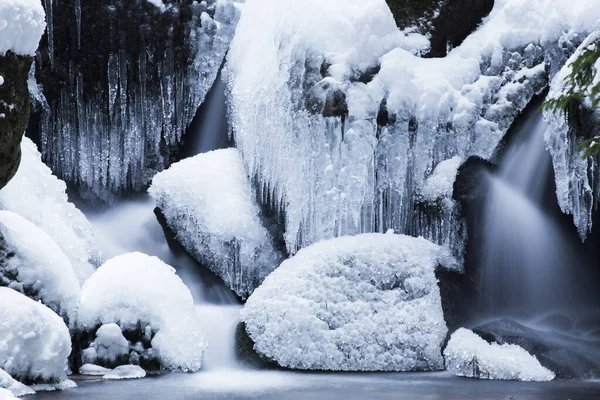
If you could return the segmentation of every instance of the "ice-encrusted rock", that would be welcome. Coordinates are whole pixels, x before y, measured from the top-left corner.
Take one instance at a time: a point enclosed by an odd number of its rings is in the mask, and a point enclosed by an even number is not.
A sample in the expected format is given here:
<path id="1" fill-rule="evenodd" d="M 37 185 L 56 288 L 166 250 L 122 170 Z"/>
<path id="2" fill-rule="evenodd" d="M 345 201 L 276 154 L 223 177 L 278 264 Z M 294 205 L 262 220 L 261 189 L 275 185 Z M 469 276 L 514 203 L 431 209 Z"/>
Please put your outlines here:
<path id="1" fill-rule="evenodd" d="M 62 319 L 50 309 L 44 305 L 31 299 L 12 289 L 0 287 L 0 364 L 4 370 L 14 378 L 26 384 L 35 383 L 57 383 L 66 381 L 67 358 L 71 350 L 71 341 L 68 329 Z"/>
<path id="2" fill-rule="evenodd" d="M 579 146 L 586 140 L 600 135 L 600 109 L 592 109 L 589 93 L 584 93 L 580 90 L 574 89 L 583 96 L 583 101 L 579 104 L 570 106 L 570 112 L 567 116 L 561 111 L 546 110 L 544 114 L 549 126 L 545 134 L 545 140 L 552 157 L 555 174 L 556 189 L 557 199 L 562 211 L 573 216 L 573 221 L 583 241 L 592 230 L 593 209 L 600 200 L 600 171 L 598 158 L 592 155 L 582 159 L 583 151 Z M 585 49 L 600 43 L 600 29 L 587 37 L 552 81 L 547 99 L 553 101 L 566 94 L 566 81 L 572 70 L 572 64 L 582 53 Z M 598 61 L 594 71 L 590 71 L 594 76 L 595 82 L 600 82 L 600 61 Z M 591 87 L 598 83 L 593 82 Z"/>
<path id="3" fill-rule="evenodd" d="M 67 323 L 75 321 L 80 295 L 80 287 L 70 262 L 61 249 L 50 236 L 27 220 L 12 212 L 1 210 L 0 215 L 0 286 L 7 286 L 43 303 L 65 319 Z"/>
<path id="4" fill-rule="evenodd" d="M 203 351 L 206 347 L 206 341 L 193 307 L 193 299 L 189 290 L 175 273 L 174 269 L 156 258 L 139 253 L 129 253 L 109 260 L 99 268 L 83 285 L 81 293 L 81 301 L 78 314 L 78 341 L 91 335 L 92 341 L 80 343 L 84 363 L 93 363 L 108 367 L 116 366 L 112 359 L 116 359 L 116 364 L 138 364 L 147 369 L 157 369 L 179 371 L 195 371 L 200 369 Z M 123 359 L 125 343 L 122 336 L 128 337 L 128 356 Z"/>
<path id="5" fill-rule="evenodd" d="M 21 146 L 22 159 L 19 169 L 10 183 L 0 191 L 0 209 L 13 211 L 39 227 L 54 239 L 69 259 L 81 285 L 91 275 L 96 267 L 101 264 L 101 255 L 93 235 L 90 223 L 79 209 L 69 202 L 66 192 L 66 184 L 54 176 L 51 171 L 41 160 L 41 156 L 31 139 L 24 137 Z"/>
<path id="6" fill-rule="evenodd" d="M 39 129 L 44 159 L 61 179 L 77 184 L 84 196 L 109 202 L 121 192 L 145 188 L 154 174 L 169 165 L 186 129 L 216 78 L 234 31 L 240 13 L 234 0 L 183 1 L 165 0 L 164 7 L 157 7 L 150 2 L 107 0 L 89 2 L 78 0 L 44 0 L 48 23 L 47 33 L 42 40 L 35 64 L 35 78 L 43 88 L 43 95 L 38 97 Z"/>
<path id="7" fill-rule="evenodd" d="M 142 378 L 146 376 L 146 371 L 140 367 L 136 365 L 121 365 L 103 375 L 103 379 L 110 380 L 135 379 Z"/>
<path id="8" fill-rule="evenodd" d="M 244 299 L 281 263 L 282 256 L 274 247 L 272 237 L 268 230 L 262 225 L 259 206 L 255 202 L 251 187 L 238 151 L 234 149 L 223 149 L 202 154 L 179 162 L 154 177 L 149 192 L 156 202 L 156 206 L 162 211 L 168 225 L 184 248 L 200 262 L 222 277 L 226 284 Z"/>
<path id="9" fill-rule="evenodd" d="M 83 375 L 98 376 L 102 376 L 110 372 L 112 370 L 111 369 L 99 366 L 100 365 L 90 364 L 83 364 L 79 369 L 79 373 Z"/>
<path id="10" fill-rule="evenodd" d="M 34 394 L 36 393 L 32 389 L 20 382 L 16 380 L 6 372 L 0 368 L 0 388 L 9 390 L 14 396 L 21 396 Z M 2 399 L 1 395 L 0 399 Z"/>
<path id="11" fill-rule="evenodd" d="M 342 9 L 332 0 L 297 1 L 256 0 L 245 5 L 228 57 L 227 78 L 230 95 L 231 126 L 249 174 L 266 193 L 263 197 L 272 209 L 282 212 L 285 228 L 285 241 L 290 254 L 318 240 L 364 232 L 382 232 L 393 229 L 397 232 L 426 238 L 452 248 L 460 266 L 464 225 L 451 201 L 443 213 L 437 209 L 423 210 L 416 196 L 439 163 L 459 156 L 463 161 L 474 155 L 489 159 L 516 116 L 547 84 L 548 76 L 554 74 L 587 33 L 598 23 L 600 10 L 589 2 L 579 3 L 576 8 L 569 0 L 522 0 L 498 1 L 480 28 L 444 58 L 423 59 L 417 55 L 428 45 L 416 36 L 404 36 L 397 29 L 384 1 L 348 1 Z M 275 21 L 266 27 L 261 16 L 268 13 Z"/>
<path id="12" fill-rule="evenodd" d="M 541 365 L 537 359 L 518 345 L 489 343 L 471 331 L 461 328 L 452 334 L 444 353 L 446 369 L 455 375 L 483 379 L 530 381 L 549 381 L 555 378 L 555 374 Z"/>
<path id="13" fill-rule="evenodd" d="M 297 369 L 328 370 L 396 371 L 438 370 L 443 368 L 441 348 L 447 332 L 441 305 L 440 293 L 434 271 L 437 265 L 447 261 L 445 249 L 424 239 L 388 233 L 350 236 L 319 242 L 299 251 L 296 255 L 282 263 L 250 297 L 241 313 L 241 318 L 257 352 L 282 366 Z"/>

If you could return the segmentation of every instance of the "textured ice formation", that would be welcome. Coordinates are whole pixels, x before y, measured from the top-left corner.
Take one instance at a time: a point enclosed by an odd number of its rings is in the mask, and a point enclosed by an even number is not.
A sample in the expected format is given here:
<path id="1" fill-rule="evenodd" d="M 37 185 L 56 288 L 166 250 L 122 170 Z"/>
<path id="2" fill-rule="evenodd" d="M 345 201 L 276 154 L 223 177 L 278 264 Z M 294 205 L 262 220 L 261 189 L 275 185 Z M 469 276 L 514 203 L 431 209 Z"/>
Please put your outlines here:
<path id="1" fill-rule="evenodd" d="M 239 12 L 233 0 L 213 0 L 198 2 L 171 1 L 163 11 L 145 2 L 106 1 L 103 6 L 78 0 L 60 1 L 44 0 L 48 17 L 47 42 L 36 61 L 36 78 L 43 87 L 45 98 L 39 103 L 42 150 L 44 159 L 61 179 L 78 184 L 83 195 L 110 202 L 115 195 L 128 190 L 140 190 L 146 187 L 153 175 L 167 166 L 186 129 L 215 79 L 233 35 Z"/>
<path id="2" fill-rule="evenodd" d="M 600 198 L 600 171 L 597 158 L 593 156 L 582 159 L 583 150 L 578 149 L 582 142 L 595 134 L 600 135 L 600 128 L 594 133 L 584 127 L 580 129 L 570 126 L 567 117 L 561 112 L 547 110 L 544 114 L 549 126 L 545 134 L 545 140 L 552 157 L 555 174 L 556 190 L 558 202 L 563 212 L 573 216 L 574 223 L 582 239 L 585 240 L 588 234 L 592 229 L 592 220 L 593 210 Z M 600 29 L 589 35 L 579 47 L 552 81 L 548 96 L 548 100 L 556 99 L 565 93 L 565 79 L 572 73 L 572 63 L 581 55 L 582 51 L 600 40 Z M 589 95 L 583 99 L 582 107 L 590 114 L 583 117 L 588 122 L 600 124 L 600 110 L 591 110 Z M 600 60 L 596 63 L 594 82 L 600 82 Z"/>
<path id="3" fill-rule="evenodd" d="M 0 364 L 6 372 L 16 379 L 24 383 L 56 383 L 66 381 L 67 358 L 71 350 L 71 341 L 68 328 L 60 317 L 47 307 L 11 289 L 4 287 L 0 287 Z"/>
<path id="4" fill-rule="evenodd" d="M 21 144 L 22 159 L 18 170 L 14 178 L 0 192 L 0 209 L 15 212 L 39 227 L 54 239 L 69 259 L 80 283 L 84 282 L 101 262 L 101 257 L 92 233 L 91 225 L 81 211 L 68 201 L 65 183 L 52 175 L 51 171 L 41 160 L 41 156 L 31 139 L 24 137 Z"/>
<path id="5" fill-rule="evenodd" d="M 0 211 L 0 286 L 7 286 L 28 296 L 35 300 L 39 300 L 65 319 L 66 323 L 73 322 L 76 316 L 80 295 L 80 287 L 70 262 L 61 249 L 50 236 L 27 220 L 14 213 L 7 211 Z"/>
<path id="6" fill-rule="evenodd" d="M 382 232 L 393 229 L 397 232 L 426 238 L 450 247 L 460 263 L 465 228 L 451 199 L 435 205 L 423 205 L 417 193 L 427 193 L 427 181 L 439 163 L 459 157 L 464 161 L 474 155 L 489 159 L 515 117 L 547 83 L 548 75 L 556 72 L 583 37 L 599 20 L 600 9 L 590 2 L 573 3 L 567 0 L 516 0 L 496 1 L 494 8 L 481 27 L 444 58 L 423 59 L 417 55 L 427 45 L 417 36 L 405 36 L 396 29 L 393 19 L 383 0 L 345 2 L 344 7 L 332 0 L 298 1 L 256 0 L 246 4 L 228 55 L 227 72 L 233 133 L 249 174 L 263 190 L 262 201 L 283 214 L 286 244 L 290 253 L 321 239 L 364 232 Z M 269 24 L 264 24 L 264 15 L 270 15 Z"/>
<path id="7" fill-rule="evenodd" d="M 282 263 L 250 297 L 241 313 L 242 320 L 257 352 L 285 367 L 300 369 L 327 370 L 398 371 L 438 370 L 443 368 L 441 348 L 447 332 L 441 305 L 440 293 L 434 271 L 438 264 L 446 262 L 445 253 L 441 247 L 423 239 L 389 233 L 347 236 L 313 244 Z"/>
<path id="8" fill-rule="evenodd" d="M 45 20 L 45 13 L 40 0 L 0 0 L 0 55 L 5 55 L 8 50 L 18 55 L 34 55 L 46 27 Z"/>
<path id="9" fill-rule="evenodd" d="M 78 331 L 83 332 L 94 333 L 94 342 L 81 344 L 84 349 L 82 356 L 83 362 L 113 367 L 117 364 L 138 364 L 142 367 L 178 371 L 195 371 L 200 368 L 203 352 L 206 346 L 206 341 L 193 307 L 193 300 L 189 290 L 175 273 L 174 269 L 156 258 L 139 253 L 129 253 L 109 260 L 99 268 L 86 282 L 82 288 L 78 320 Z M 122 332 L 128 334 L 129 341 L 124 339 Z M 127 341 L 128 350 L 124 348 Z"/>
<path id="10" fill-rule="evenodd" d="M 155 198 L 157 207 L 162 211 L 169 226 L 173 231 L 178 241 L 200 262 L 222 277 L 226 284 L 240 296 L 246 298 L 282 260 L 281 254 L 274 249 L 273 238 L 261 222 L 260 209 L 254 200 L 253 192 L 238 151 L 234 149 L 224 149 L 202 154 L 179 162 L 154 177 L 149 193 Z"/>
<path id="11" fill-rule="evenodd" d="M 540 364 L 536 357 L 530 354 L 518 345 L 489 343 L 471 331 L 461 328 L 452 334 L 444 353 L 446 369 L 455 375 L 474 378 L 502 380 L 537 381 L 549 381 L 555 378 L 555 374 Z"/>

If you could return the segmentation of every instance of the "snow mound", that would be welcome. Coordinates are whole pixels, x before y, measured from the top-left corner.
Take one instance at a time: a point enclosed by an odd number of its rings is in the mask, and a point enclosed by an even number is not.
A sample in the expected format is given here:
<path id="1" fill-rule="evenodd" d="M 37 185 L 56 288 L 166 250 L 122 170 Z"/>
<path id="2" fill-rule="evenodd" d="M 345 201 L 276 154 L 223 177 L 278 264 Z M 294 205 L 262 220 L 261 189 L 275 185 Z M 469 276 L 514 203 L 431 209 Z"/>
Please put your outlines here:
<path id="1" fill-rule="evenodd" d="M 17 381 L 13 378 L 6 372 L 0 368 L 0 388 L 9 390 L 14 396 L 23 396 L 33 394 L 35 394 L 35 391 L 20 382 Z M 0 394 L 0 400 L 2 397 Z"/>
<path id="2" fill-rule="evenodd" d="M 389 233 L 385 234 L 366 234 L 320 242 L 301 250 L 293 257 L 283 262 L 250 297 L 241 313 L 247 332 L 254 342 L 256 351 L 284 367 L 300 369 L 378 371 L 405 371 L 438 370 L 443 368 L 441 348 L 447 332 L 442 309 L 440 293 L 434 271 L 445 253 L 441 247 L 423 239 Z"/>
<path id="3" fill-rule="evenodd" d="M 28 55 L 33 56 L 35 53 L 46 26 L 44 9 L 40 0 L 0 0 L 0 55 L 4 55 L 9 51 L 19 55 Z"/>
<path id="4" fill-rule="evenodd" d="M 442 161 L 436 166 L 431 175 L 427 178 L 421 191 L 421 194 L 424 200 L 430 202 L 445 198 L 451 198 L 453 193 L 453 188 L 459 168 L 462 163 L 462 159 L 456 155 L 455 157 Z"/>
<path id="5" fill-rule="evenodd" d="M 530 354 L 520 346 L 511 344 L 505 344 L 489 343 L 471 331 L 461 328 L 452 334 L 444 353 L 446 369 L 455 375 L 474 378 L 501 380 L 536 381 L 549 381 L 555 378 L 555 374 L 540 364 L 536 357 Z"/>
<path id="6" fill-rule="evenodd" d="M 70 262 L 61 249 L 50 236 L 30 222 L 18 215 L 9 211 L 0 211 L 0 285 L 9 287 L 27 295 L 35 300 L 39 300 L 65 319 L 69 323 L 74 321 L 76 314 L 80 296 L 80 287 Z"/>
<path id="7" fill-rule="evenodd" d="M 195 371 L 200 369 L 203 351 L 206 347 L 206 341 L 193 307 L 192 295 L 172 268 L 157 258 L 140 253 L 129 253 L 111 259 L 101 266 L 83 285 L 81 293 L 81 302 L 78 315 L 78 331 L 94 333 L 95 341 L 82 344 L 84 362 L 113 367 L 107 360 L 125 354 L 123 336 L 121 332 L 129 332 L 127 364 L 139 364 L 144 367 L 178 371 Z"/>
<path id="8" fill-rule="evenodd" d="M 47 307 L 9 288 L 0 287 L 0 364 L 4 370 L 14 378 L 25 383 L 47 382 L 52 383 L 62 382 L 66 380 L 67 359 L 71 350 L 71 341 L 68 329 L 61 318 Z"/>
<path id="9" fill-rule="evenodd" d="M 155 198 L 157 207 L 162 211 L 169 226 L 174 232 L 178 241 L 200 262 L 222 277 L 226 284 L 242 297 L 246 298 L 281 261 L 281 255 L 274 250 L 272 237 L 261 223 L 260 210 L 253 197 L 251 186 L 243 166 L 239 153 L 236 149 L 223 149 L 202 154 L 179 162 L 154 177 L 149 193 Z"/>
<path id="10" fill-rule="evenodd" d="M 3 388 L 0 388 L 0 400 L 9 400 L 18 399 L 11 391 Z"/>
<path id="11" fill-rule="evenodd" d="M 113 370 L 106 368 L 93 364 L 83 364 L 79 369 L 79 373 L 83 375 L 98 376 L 103 376 Z"/>
<path id="12" fill-rule="evenodd" d="M 54 176 L 51 171 L 41 160 L 41 156 L 33 142 L 29 138 L 24 137 L 21 144 L 22 158 L 20 166 L 15 176 L 6 187 L 0 190 L 0 209 L 12 211 L 22 216 L 49 234 L 58 244 L 69 259 L 81 285 L 91 275 L 97 265 L 101 263 L 100 253 L 95 243 L 90 223 L 83 214 L 68 199 L 66 192 L 66 184 Z"/>
<path id="13" fill-rule="evenodd" d="M 109 380 L 132 379 L 142 378 L 146 376 L 146 371 L 140 367 L 136 365 L 123 365 L 118 367 L 103 375 L 103 379 Z"/>

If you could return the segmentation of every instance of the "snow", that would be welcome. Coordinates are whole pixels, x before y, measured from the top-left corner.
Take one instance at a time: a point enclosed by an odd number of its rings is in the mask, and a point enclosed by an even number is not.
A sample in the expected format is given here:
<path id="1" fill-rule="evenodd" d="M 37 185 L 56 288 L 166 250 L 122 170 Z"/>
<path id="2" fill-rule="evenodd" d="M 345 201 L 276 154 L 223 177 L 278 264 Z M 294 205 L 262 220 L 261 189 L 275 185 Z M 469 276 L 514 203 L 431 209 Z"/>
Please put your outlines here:
<path id="1" fill-rule="evenodd" d="M 120 326 L 114 323 L 102 325 L 96 332 L 96 337 L 91 347 L 94 348 L 97 359 L 104 363 L 104 364 L 113 363 L 121 357 L 129 355 L 129 343 L 123 335 Z"/>
<path id="2" fill-rule="evenodd" d="M 6 372 L 0 368 L 0 388 L 4 389 L 8 389 L 14 396 L 22 396 L 26 395 L 35 394 L 35 391 L 20 382 L 17 381 L 13 378 Z M 2 398 L 0 394 L 0 399 Z"/>
<path id="3" fill-rule="evenodd" d="M 85 364 L 80 367 L 79 372 L 79 373 L 83 375 L 98 376 L 103 376 L 113 370 L 96 365 L 92 364 Z"/>
<path id="4" fill-rule="evenodd" d="M 295 256 L 283 262 L 250 297 L 241 313 L 241 318 L 257 352 L 285 367 L 297 369 L 375 371 L 404 371 L 437 370 L 444 368 L 441 349 L 447 330 L 443 315 L 439 290 L 434 272 L 437 265 L 446 262 L 443 248 L 424 239 L 388 233 L 350 236 L 319 242 L 299 251 Z"/>
<path id="5" fill-rule="evenodd" d="M 405 36 L 397 30 L 384 0 L 348 1 L 341 8 L 335 0 L 300 1 L 257 0 L 246 3 L 228 56 L 226 76 L 230 93 L 230 116 L 235 140 L 249 174 L 263 191 L 261 198 L 274 210 L 283 210 L 285 222 L 285 240 L 289 254 L 320 240 L 365 232 L 382 232 L 393 229 L 397 232 L 426 238 L 451 248 L 459 261 L 465 238 L 457 207 L 450 203 L 440 214 L 438 209 L 422 212 L 414 193 L 427 192 L 426 182 L 439 163 L 459 157 L 463 161 L 474 155 L 489 159 L 516 116 L 547 83 L 548 75 L 557 71 L 585 34 L 600 23 L 600 8 L 589 1 L 576 3 L 566 0 L 499 0 L 480 28 L 444 58 L 421 58 L 422 38 Z"/>
<path id="6" fill-rule="evenodd" d="M 146 371 L 140 367 L 136 365 L 122 365 L 105 374 L 102 379 L 113 380 L 142 378 L 146 376 Z"/>
<path id="7" fill-rule="evenodd" d="M 261 222 L 259 206 L 255 202 L 251 186 L 237 149 L 223 149 L 201 154 L 179 162 L 154 177 L 149 193 L 156 201 L 156 205 L 163 213 L 170 228 L 174 231 L 178 241 L 202 264 L 207 266 L 221 277 L 229 287 L 242 297 L 247 297 L 264 278 L 281 263 L 281 255 L 273 248 L 273 239 Z"/>
<path id="8" fill-rule="evenodd" d="M 597 185 L 598 177 L 598 161 L 591 157 L 582 160 L 582 153 L 579 146 L 585 138 L 576 136 L 570 129 L 563 113 L 558 111 L 555 115 L 552 111 L 548 110 L 543 114 L 550 128 L 545 132 L 545 140 L 552 157 L 555 174 L 556 192 L 559 206 L 564 213 L 572 215 L 574 223 L 583 241 L 592 230 L 593 210 L 596 202 L 600 199 L 600 189 Z M 570 74 L 572 70 L 571 65 L 588 46 L 600 40 L 600 29 L 588 36 L 569 59 L 565 65 L 556 75 L 551 83 L 548 96 L 549 100 L 558 98 L 565 90 L 565 80 Z M 597 64 L 594 80 L 600 80 L 600 59 Z M 589 96 L 583 100 L 589 109 L 590 105 Z"/>
<path id="9" fill-rule="evenodd" d="M 6 389 L 2 388 L 0 388 L 0 400 L 7 400 L 18 399 L 18 398 L 14 396 L 12 392 Z"/>
<path id="10" fill-rule="evenodd" d="M 456 155 L 455 157 L 441 162 L 437 165 L 429 177 L 425 182 L 421 191 L 421 194 L 425 201 L 432 202 L 444 198 L 451 198 L 453 192 L 453 188 L 459 168 L 462 163 L 462 159 Z"/>
<path id="11" fill-rule="evenodd" d="M 97 265 L 101 264 L 101 256 L 92 233 L 91 225 L 83 214 L 68 199 L 66 192 L 66 184 L 54 176 L 50 170 L 41 160 L 41 156 L 33 142 L 29 138 L 24 137 L 21 145 L 22 157 L 20 166 L 16 174 L 6 187 L 0 190 L 0 209 L 11 211 L 17 213 L 43 230 L 55 240 L 69 259 L 78 279 L 81 284 L 91 275 Z"/>
<path id="12" fill-rule="evenodd" d="M 60 317 L 47 307 L 11 289 L 4 287 L 0 287 L 0 364 L 4 370 L 14 378 L 23 381 L 46 382 L 63 382 L 66 378 L 67 358 L 71 350 L 71 341 L 68 328 Z"/>
<path id="13" fill-rule="evenodd" d="M 536 357 L 530 354 L 518 345 L 489 343 L 471 331 L 461 328 L 453 333 L 444 352 L 445 361 L 447 370 L 458 376 L 486 379 L 530 381 L 549 381 L 555 378 L 555 374 L 540 364 Z"/>
<path id="14" fill-rule="evenodd" d="M 65 319 L 67 323 L 75 320 L 80 294 L 80 287 L 70 262 L 61 249 L 49 235 L 22 217 L 9 211 L 0 211 L 0 277 L 2 284 L 29 295 L 35 300 L 39 300 Z"/>
<path id="15" fill-rule="evenodd" d="M 129 343 L 130 360 L 155 360 L 159 362 L 161 369 L 179 371 L 195 371 L 200 368 L 206 341 L 193 307 L 192 295 L 172 268 L 155 257 L 151 257 L 141 253 L 128 253 L 111 259 L 101 266 L 85 283 L 82 288 L 78 320 L 78 331 L 93 332 L 99 326 L 100 337 L 96 336 L 104 345 L 109 344 L 109 354 L 115 354 L 114 350 L 124 344 L 118 335 L 113 325 L 106 327 L 107 324 L 117 324 L 120 330 L 139 332 L 141 340 L 149 342 L 151 348 L 144 348 L 136 343 Z M 96 356 L 101 355 L 95 348 Z M 87 349 L 94 348 L 96 342 Z M 89 363 L 95 360 L 85 359 Z"/>
<path id="16" fill-rule="evenodd" d="M 45 13 L 40 0 L 0 0 L 0 56 L 5 55 L 9 50 L 18 55 L 34 55 L 45 29 Z"/>

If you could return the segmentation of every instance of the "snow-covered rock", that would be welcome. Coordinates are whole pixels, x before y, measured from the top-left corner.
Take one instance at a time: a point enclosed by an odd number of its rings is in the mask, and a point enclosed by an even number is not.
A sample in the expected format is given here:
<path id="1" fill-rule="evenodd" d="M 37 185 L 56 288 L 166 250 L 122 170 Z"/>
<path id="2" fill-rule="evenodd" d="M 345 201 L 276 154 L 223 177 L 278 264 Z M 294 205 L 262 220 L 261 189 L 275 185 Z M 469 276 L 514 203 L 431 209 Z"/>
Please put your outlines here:
<path id="1" fill-rule="evenodd" d="M 30 388 L 22 383 L 16 380 L 6 372 L 0 368 L 0 388 L 9 390 L 14 396 L 22 396 L 26 395 L 35 394 L 35 391 Z M 0 399 L 2 399 L 1 395 Z"/>
<path id="2" fill-rule="evenodd" d="M 18 399 L 10 390 L 2 388 L 0 388 L 0 400 L 14 400 Z"/>
<path id="3" fill-rule="evenodd" d="M 9 288 L 0 287 L 0 364 L 4 370 L 14 378 L 25 383 L 58 383 L 66 380 L 67 359 L 71 350 L 71 341 L 68 329 L 62 319 L 49 308 Z"/>
<path id="4" fill-rule="evenodd" d="M 161 210 L 178 241 L 201 263 L 223 278 L 226 284 L 242 297 L 246 298 L 282 260 L 281 254 L 274 249 L 272 236 L 261 223 L 260 210 L 254 199 L 251 186 L 237 149 L 224 149 L 202 154 L 179 162 L 154 177 L 149 193 L 155 198 L 157 207 Z"/>
<path id="5" fill-rule="evenodd" d="M 91 363 L 112 367 L 111 357 L 118 359 L 125 352 L 122 332 L 129 332 L 127 364 L 139 364 L 143 367 L 177 371 L 195 371 L 200 368 L 203 352 L 206 346 L 206 341 L 193 307 L 193 299 L 189 290 L 175 273 L 174 269 L 156 258 L 139 253 L 129 253 L 109 260 L 99 268 L 85 283 L 82 288 L 80 308 L 78 314 L 78 331 L 92 333 L 94 342 L 82 343 L 84 363 Z"/>
<path id="6" fill-rule="evenodd" d="M 0 0 L 0 56 L 4 55 L 9 51 L 19 55 L 34 55 L 46 27 L 44 10 L 39 0 Z"/>
<path id="7" fill-rule="evenodd" d="M 117 367 L 104 375 L 103 374 L 103 379 L 111 380 L 132 379 L 142 378 L 146 376 L 146 371 L 140 367 L 136 365 L 124 365 Z"/>
<path id="8" fill-rule="evenodd" d="M 100 365 L 90 364 L 86 363 L 79 368 L 79 373 L 83 375 L 98 376 L 102 376 L 112 371 L 111 369 L 99 366 Z"/>
<path id="9" fill-rule="evenodd" d="M 474 378 L 502 380 L 537 381 L 549 381 L 555 378 L 554 373 L 541 365 L 537 359 L 518 345 L 489 343 L 471 331 L 461 328 L 453 333 L 444 352 L 446 369 L 455 375 Z"/>
<path id="10" fill-rule="evenodd" d="M 41 160 L 41 156 L 35 145 L 30 139 L 25 137 L 21 144 L 22 157 L 20 166 L 16 174 L 9 184 L 0 191 L 0 209 L 15 212 L 28 220 L 43 230 L 55 240 L 69 259 L 80 283 L 84 282 L 101 262 L 101 256 L 92 233 L 91 225 L 82 212 L 69 202 L 66 192 L 66 184 L 54 176 L 51 171 Z"/>
<path id="11" fill-rule="evenodd" d="M 65 319 L 69 323 L 75 321 L 80 295 L 80 286 L 71 264 L 61 249 L 51 237 L 33 224 L 17 214 L 2 210 L 0 214 L 0 286 L 7 286 L 43 303 Z"/>
<path id="12" fill-rule="evenodd" d="M 438 370 L 443 368 L 442 347 L 447 331 L 441 304 L 440 293 L 434 271 L 438 264 L 446 262 L 446 253 L 441 247 L 423 239 L 389 233 L 385 234 L 366 234 L 320 242 L 301 250 L 293 257 L 283 262 L 250 297 L 241 313 L 242 320 L 257 352 L 285 367 L 300 369 L 381 371 L 405 371 Z"/>
<path id="13" fill-rule="evenodd" d="M 489 159 L 516 116 L 547 83 L 548 76 L 554 74 L 587 33 L 600 23 L 600 8 L 588 1 L 575 4 L 568 0 L 496 0 L 493 10 L 480 27 L 444 58 L 420 58 L 424 38 L 406 36 L 397 30 L 392 17 L 383 0 L 345 2 L 342 8 L 335 0 L 255 0 L 246 4 L 228 55 L 227 77 L 230 93 L 230 114 L 234 137 L 250 176 L 269 193 L 270 208 L 284 212 L 286 244 L 290 253 L 322 239 L 365 232 L 382 232 L 393 229 L 397 232 L 426 238 L 451 248 L 459 262 L 465 236 L 459 233 L 464 226 L 451 200 L 442 214 L 438 210 L 422 211 L 416 194 L 427 186 L 426 181 L 440 163 L 458 157 L 464 161 L 474 155 Z"/>

